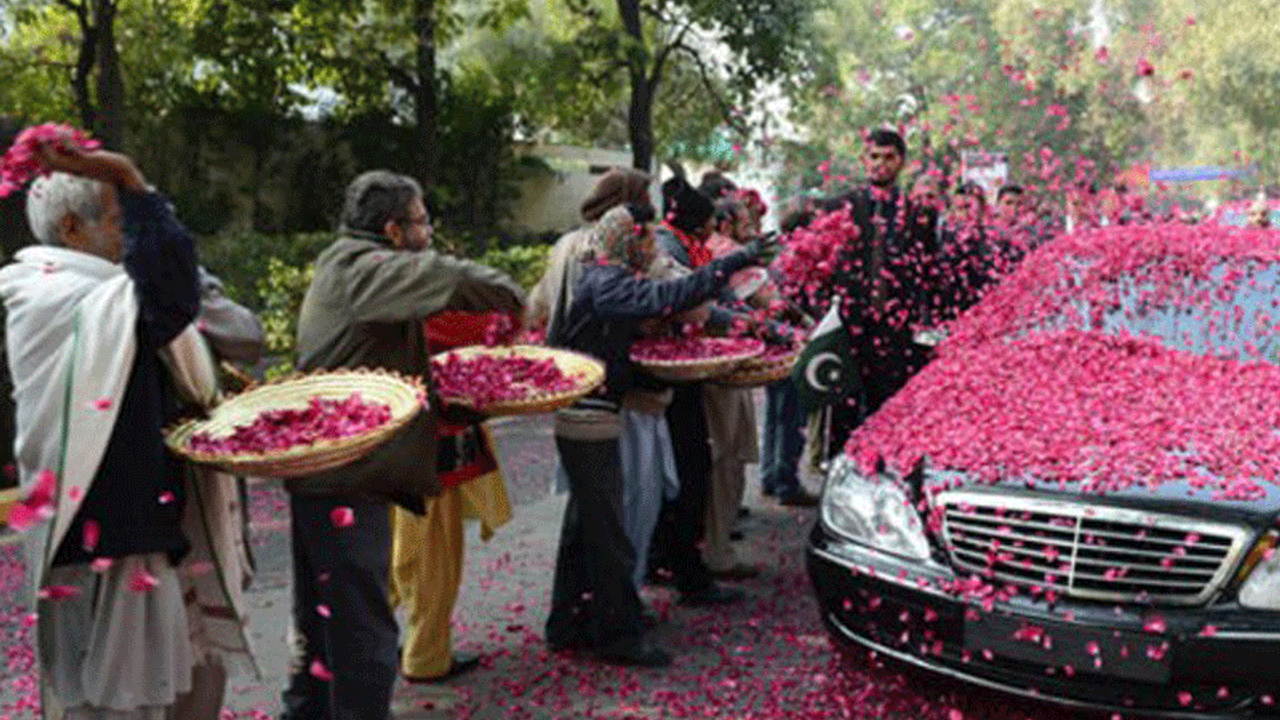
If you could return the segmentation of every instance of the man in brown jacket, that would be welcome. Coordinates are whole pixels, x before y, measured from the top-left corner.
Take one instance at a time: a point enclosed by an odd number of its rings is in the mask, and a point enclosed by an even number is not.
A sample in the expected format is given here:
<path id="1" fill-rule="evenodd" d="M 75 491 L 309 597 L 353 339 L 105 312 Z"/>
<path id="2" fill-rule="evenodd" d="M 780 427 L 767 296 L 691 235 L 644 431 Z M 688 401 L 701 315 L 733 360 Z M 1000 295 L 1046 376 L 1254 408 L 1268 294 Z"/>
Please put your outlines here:
<path id="1" fill-rule="evenodd" d="M 398 459 L 381 450 L 369 458 L 318 476 L 290 482 L 294 579 L 295 667 L 284 696 L 284 720 L 387 720 L 398 663 L 398 629 L 388 598 L 390 543 L 388 499 L 420 513 L 425 490 L 435 484 L 434 421 L 428 414 L 424 432 L 406 435 L 422 441 Z M 385 171 L 374 171 L 358 176 L 346 190 L 339 238 L 316 258 L 314 278 L 303 302 L 298 325 L 298 368 L 303 371 L 358 367 L 381 368 L 429 378 L 429 358 L 421 328 L 423 318 L 443 310 L 494 311 L 516 314 L 523 310 L 524 293 L 508 276 L 486 267 L 426 250 L 432 231 L 420 188 L 413 179 Z"/>

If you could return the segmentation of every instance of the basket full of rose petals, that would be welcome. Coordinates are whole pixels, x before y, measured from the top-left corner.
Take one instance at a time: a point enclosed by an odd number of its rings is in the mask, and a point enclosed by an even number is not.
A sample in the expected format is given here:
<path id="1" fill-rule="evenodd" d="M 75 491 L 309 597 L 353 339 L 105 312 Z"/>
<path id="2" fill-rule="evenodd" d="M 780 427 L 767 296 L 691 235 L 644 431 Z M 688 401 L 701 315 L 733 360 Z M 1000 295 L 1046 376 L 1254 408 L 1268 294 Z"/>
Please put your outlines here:
<path id="1" fill-rule="evenodd" d="M 716 379 L 715 382 L 721 385 L 746 388 L 766 386 L 789 377 L 800 353 L 800 347 L 796 345 L 769 345 L 762 354 L 742 362 L 728 374 Z"/>
<path id="2" fill-rule="evenodd" d="M 320 372 L 257 385 L 216 405 L 206 418 L 187 421 L 166 432 L 166 444 L 174 452 L 194 462 L 216 466 L 236 474 L 286 478 L 304 476 L 339 467 L 362 457 L 389 439 L 424 407 L 427 393 L 420 380 L 385 371 L 359 369 Z"/>
<path id="3" fill-rule="evenodd" d="M 466 407 L 476 412 L 490 416 L 542 413 L 565 407 L 594 390 L 605 380 L 604 364 L 591 357 L 563 349 L 526 345 L 500 346 L 476 346 L 456 349 L 435 355 L 431 360 L 433 385 L 441 402 Z"/>
<path id="4" fill-rule="evenodd" d="M 732 373 L 741 363 L 764 353 L 766 347 L 762 341 L 752 338 L 688 336 L 684 337 L 648 337 L 635 341 L 630 350 L 630 359 L 649 374 L 659 379 L 674 382 L 690 382 L 712 379 Z"/>

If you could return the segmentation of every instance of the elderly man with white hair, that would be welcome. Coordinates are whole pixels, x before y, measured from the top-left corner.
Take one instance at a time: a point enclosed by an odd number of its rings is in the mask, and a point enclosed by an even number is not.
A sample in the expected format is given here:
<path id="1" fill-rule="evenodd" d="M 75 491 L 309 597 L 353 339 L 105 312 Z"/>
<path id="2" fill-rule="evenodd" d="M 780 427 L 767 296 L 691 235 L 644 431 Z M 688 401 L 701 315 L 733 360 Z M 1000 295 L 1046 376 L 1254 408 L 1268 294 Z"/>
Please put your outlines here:
<path id="1" fill-rule="evenodd" d="M 112 152 L 82 150 L 71 139 L 43 141 L 38 158 L 51 174 L 34 182 L 27 197 L 28 220 L 41 245 L 24 248 L 0 273 L 0 293 L 6 306 L 6 341 L 14 381 L 17 412 L 16 451 L 21 483 L 29 489 L 28 508 L 37 505 L 28 539 L 28 563 L 39 592 L 37 642 L 44 718 L 131 720 L 212 716 L 220 702 L 225 673 L 200 671 L 212 648 L 228 643 L 247 651 L 238 613 L 205 622 L 189 615 L 183 596 L 228 590 L 209 566 L 224 568 L 219 539 L 183 529 L 208 524 L 210 502 L 235 510 L 234 486 L 190 482 L 188 469 L 165 451 L 161 428 L 174 420 L 180 393 L 189 401 L 208 402 L 216 391 L 212 362 L 193 322 L 201 306 L 194 242 L 163 197 L 151 191 L 131 159 Z M 178 563 L 199 556 L 205 569 L 180 572 Z M 235 600 L 225 596 L 217 602 L 234 609 Z"/>

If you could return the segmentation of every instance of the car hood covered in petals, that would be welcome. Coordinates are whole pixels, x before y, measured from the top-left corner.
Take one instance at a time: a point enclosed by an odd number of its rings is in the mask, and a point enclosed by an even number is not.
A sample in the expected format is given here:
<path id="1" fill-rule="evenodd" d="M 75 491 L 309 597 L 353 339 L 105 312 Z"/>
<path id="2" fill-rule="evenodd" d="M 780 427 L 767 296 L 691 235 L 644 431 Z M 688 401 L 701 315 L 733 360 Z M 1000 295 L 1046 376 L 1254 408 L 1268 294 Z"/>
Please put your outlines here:
<path id="1" fill-rule="evenodd" d="M 1035 253 L 988 297 L 955 323 L 937 358 L 852 434 L 845 449 L 865 471 L 883 461 L 887 469 L 904 475 L 924 459 L 933 485 L 982 484 L 1164 503 L 1210 502 L 1251 515 L 1280 512 L 1280 483 L 1274 461 L 1280 454 L 1280 367 L 1276 367 L 1276 286 L 1280 284 L 1280 233 L 1236 232 L 1200 227 L 1161 226 L 1122 229 L 1064 237 Z"/>

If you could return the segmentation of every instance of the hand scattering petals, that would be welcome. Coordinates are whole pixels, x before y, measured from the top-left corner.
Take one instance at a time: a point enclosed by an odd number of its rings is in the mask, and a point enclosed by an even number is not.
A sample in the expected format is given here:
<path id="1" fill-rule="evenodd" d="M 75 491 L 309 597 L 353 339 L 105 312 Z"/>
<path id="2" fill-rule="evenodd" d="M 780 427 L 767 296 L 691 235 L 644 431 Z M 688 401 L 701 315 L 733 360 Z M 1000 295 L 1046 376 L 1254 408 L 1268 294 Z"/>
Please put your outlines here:
<path id="1" fill-rule="evenodd" d="M 61 138 L 77 143 L 83 148 L 91 150 L 100 147 L 100 143 L 90 138 L 79 130 L 67 125 L 49 123 L 28 127 L 19 133 L 0 161 L 0 199 L 19 189 L 27 182 L 38 174 L 44 174 L 42 166 L 38 159 L 38 150 L 41 142 Z"/>

